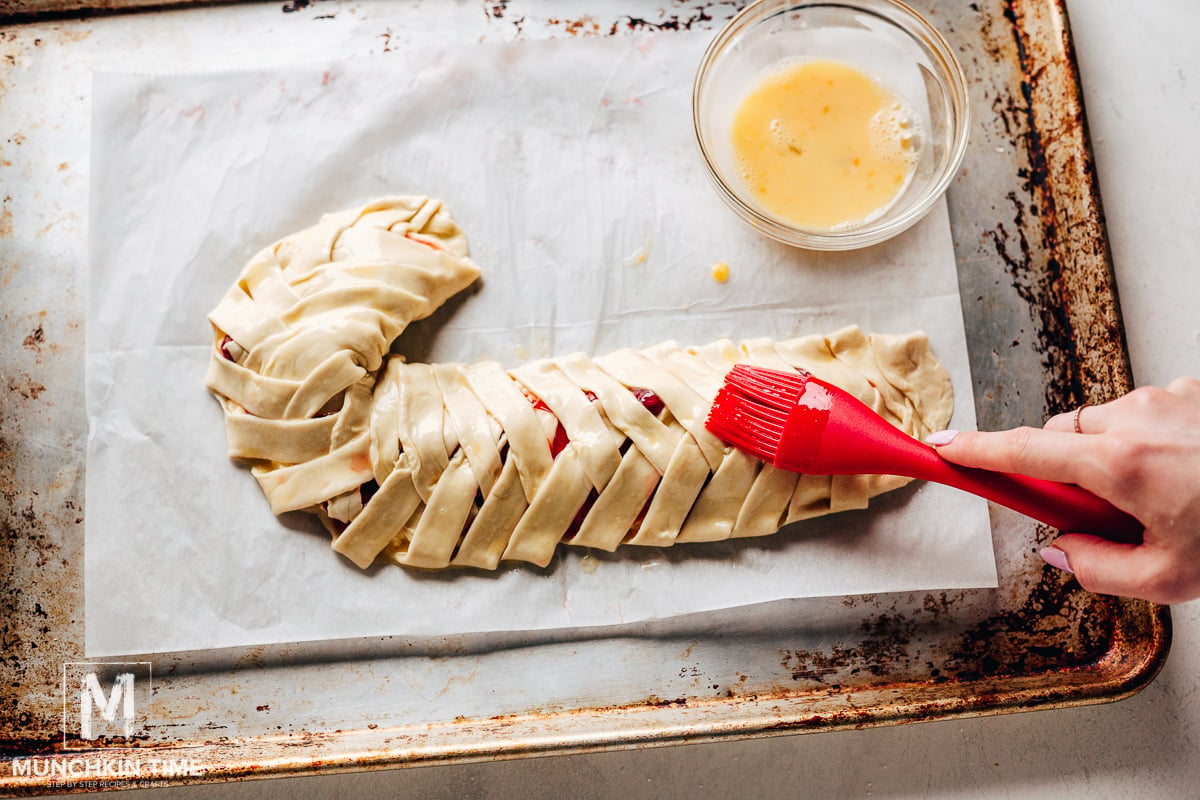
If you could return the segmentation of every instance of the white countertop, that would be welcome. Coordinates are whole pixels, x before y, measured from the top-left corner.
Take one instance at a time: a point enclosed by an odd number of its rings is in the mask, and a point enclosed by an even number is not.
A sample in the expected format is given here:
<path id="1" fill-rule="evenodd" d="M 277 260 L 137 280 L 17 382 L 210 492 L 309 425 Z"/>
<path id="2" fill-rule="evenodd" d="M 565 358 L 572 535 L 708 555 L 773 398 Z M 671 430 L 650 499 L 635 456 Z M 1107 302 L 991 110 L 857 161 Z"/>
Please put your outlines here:
<path id="1" fill-rule="evenodd" d="M 1173 609 L 1174 643 L 1164 670 L 1149 687 L 1131 699 L 1109 705 L 838 733 L 588 755 L 137 792 L 138 798 L 291 798 L 365 796 L 475 798 L 668 798 L 727 797 L 1046 798 L 1180 798 L 1200 795 L 1200 600 Z M 1194 146 L 1200 125 L 1200 50 L 1193 39 L 1200 30 L 1200 5 L 1184 0 L 1139 4 L 1109 0 L 1069 0 L 1069 7 L 1136 383 L 1162 385 L 1180 374 L 1200 375 L 1200 198 L 1200 151 Z"/>

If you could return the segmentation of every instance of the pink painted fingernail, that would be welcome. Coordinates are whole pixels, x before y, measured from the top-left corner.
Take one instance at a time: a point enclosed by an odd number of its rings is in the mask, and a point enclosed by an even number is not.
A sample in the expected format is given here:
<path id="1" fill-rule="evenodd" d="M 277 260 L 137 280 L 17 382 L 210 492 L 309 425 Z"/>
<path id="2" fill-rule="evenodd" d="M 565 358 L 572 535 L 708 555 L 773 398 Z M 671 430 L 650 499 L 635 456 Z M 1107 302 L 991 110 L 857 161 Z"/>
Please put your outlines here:
<path id="1" fill-rule="evenodd" d="M 1041 549 L 1040 554 L 1044 561 L 1051 566 L 1056 568 L 1073 574 L 1073 571 L 1069 563 L 1067 555 L 1064 551 L 1056 547 L 1051 546 Z"/>
<path id="2" fill-rule="evenodd" d="M 925 438 L 925 442 L 934 446 L 939 446 L 946 445 L 952 442 L 959 433 L 957 430 L 952 430 L 948 429 L 932 433 Z"/>

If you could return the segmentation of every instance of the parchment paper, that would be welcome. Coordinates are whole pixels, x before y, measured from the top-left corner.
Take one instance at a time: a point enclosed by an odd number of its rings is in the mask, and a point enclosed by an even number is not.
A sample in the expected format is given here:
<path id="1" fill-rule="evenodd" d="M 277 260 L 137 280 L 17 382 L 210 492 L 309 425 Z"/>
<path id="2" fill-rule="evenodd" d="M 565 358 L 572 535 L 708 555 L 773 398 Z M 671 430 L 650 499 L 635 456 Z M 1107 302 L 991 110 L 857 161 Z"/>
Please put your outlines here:
<path id="1" fill-rule="evenodd" d="M 707 35 L 659 34 L 647 37 L 481 44 L 282 71 L 180 76 L 95 76 L 87 374 L 88 445 L 85 598 L 88 657 L 393 634 L 415 636 L 619 624 L 795 597 L 991 586 L 997 579 L 984 501 L 942 487 L 915 485 L 875 500 L 871 509 L 807 522 L 765 539 L 597 554 L 564 547 L 550 567 L 428 574 L 388 566 L 363 573 L 329 551 L 328 536 L 304 514 L 274 517 L 251 475 L 227 459 L 220 409 L 203 385 L 210 333 L 205 317 L 254 251 L 332 211 L 392 192 L 429 194 L 444 199 L 467 232 L 485 276 L 478 288 L 404 334 L 398 349 L 411 360 L 522 360 L 580 350 L 596 353 L 671 339 L 695 345 L 717 338 L 789 337 L 855 323 L 870 331 L 926 330 L 956 386 L 956 428 L 974 427 L 971 385 L 947 212 L 943 204 L 909 233 L 885 245 L 849 254 L 813 254 L 770 243 L 735 219 L 707 184 L 691 133 L 690 86 Z M 728 262 L 733 276 L 723 285 L 709 277 L 714 262 Z"/>

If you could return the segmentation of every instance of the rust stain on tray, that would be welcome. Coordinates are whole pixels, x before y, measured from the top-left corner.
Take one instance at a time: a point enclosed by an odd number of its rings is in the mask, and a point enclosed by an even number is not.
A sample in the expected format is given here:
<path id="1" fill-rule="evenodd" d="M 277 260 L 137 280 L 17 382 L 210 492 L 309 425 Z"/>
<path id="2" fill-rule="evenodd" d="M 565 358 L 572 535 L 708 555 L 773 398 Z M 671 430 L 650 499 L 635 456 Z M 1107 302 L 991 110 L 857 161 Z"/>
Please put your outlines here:
<path id="1" fill-rule="evenodd" d="M 1118 623 L 1115 604 L 1084 591 L 1074 579 L 1055 570 L 1042 569 L 1041 580 L 1035 582 L 1019 606 L 1005 610 L 972 626 L 961 638 L 946 666 L 958 680 L 967 681 L 1004 676 L 1039 674 L 1085 667 L 1096 663 L 1109 649 Z"/>
<path id="2" fill-rule="evenodd" d="M 603 21 L 593 14 L 569 19 L 549 17 L 537 21 L 544 27 L 562 32 L 570 36 L 609 36 L 638 31 L 682 31 L 714 28 L 714 23 L 726 19 L 738 10 L 742 4 L 737 2 L 676 2 L 673 9 L 657 8 L 657 13 L 643 16 L 620 14 L 610 21 Z M 509 22 L 519 36 L 531 21 L 530 16 L 510 14 L 511 3 L 507 0 L 497 0 L 485 4 L 485 12 L 490 20 Z"/>
<path id="3" fill-rule="evenodd" d="M 1013 214 L 1012 227 L 999 224 L 986 234 L 1023 300 L 1038 317 L 1037 336 L 1045 370 L 1045 400 L 1048 413 L 1058 413 L 1083 403 L 1108 401 L 1132 388 L 1132 379 L 1124 352 L 1124 330 L 1115 298 L 1115 286 L 1082 102 L 1069 40 L 1054 35 L 1065 29 L 1065 10 L 1060 5 L 1008 0 L 1003 10 L 1021 78 L 1017 93 L 997 97 L 994 108 L 1012 138 L 1014 149 L 1027 155 L 1027 165 L 1020 169 L 1021 193 L 1008 192 Z"/>
<path id="4" fill-rule="evenodd" d="M 880 677 L 901 671 L 908 672 L 909 645 L 920 622 L 913 617 L 894 611 L 890 613 L 886 611 L 863 619 L 855 633 L 861 636 L 852 642 L 836 642 L 827 648 L 819 650 L 781 650 L 781 665 L 795 681 L 805 680 L 825 684 L 835 680 L 831 688 L 840 688 L 837 680 L 854 679 L 861 674 Z"/>
<path id="5" fill-rule="evenodd" d="M 13 215 L 8 205 L 11 201 L 11 197 L 5 197 L 2 206 L 0 206 L 0 238 L 7 239 L 11 239 L 14 233 L 13 222 Z"/>

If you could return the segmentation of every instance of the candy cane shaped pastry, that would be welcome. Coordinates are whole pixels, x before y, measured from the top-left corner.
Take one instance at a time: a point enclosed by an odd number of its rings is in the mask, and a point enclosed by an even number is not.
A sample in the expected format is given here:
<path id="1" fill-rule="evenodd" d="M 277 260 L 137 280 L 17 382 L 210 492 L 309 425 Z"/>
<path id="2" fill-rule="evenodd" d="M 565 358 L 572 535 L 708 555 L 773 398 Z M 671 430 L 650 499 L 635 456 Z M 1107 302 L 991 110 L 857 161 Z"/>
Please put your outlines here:
<path id="1" fill-rule="evenodd" d="M 230 457 L 247 461 L 276 514 L 303 508 L 319 516 L 333 536 L 333 549 L 364 569 L 381 557 L 407 567 L 434 569 L 452 566 L 494 569 L 504 560 L 547 565 L 561 542 L 610 551 L 623 544 L 658 546 L 769 534 L 796 520 L 867 505 L 868 498 L 906 483 L 891 476 L 795 476 L 727 447 L 705 430 L 704 419 L 726 373 L 736 362 L 778 368 L 800 367 L 851 392 L 897 426 L 918 438 L 946 426 L 953 406 L 949 376 L 934 357 L 924 334 L 866 335 L 856 327 L 780 342 L 761 339 L 684 347 L 671 342 L 592 357 L 580 354 L 531 362 L 508 371 L 496 362 L 431 364 L 407 363 L 390 349 L 410 322 L 423 318 L 479 277 L 463 233 L 440 202 L 424 197 L 393 197 L 323 217 L 319 223 L 258 252 L 209 317 L 215 336 L 206 384 L 223 404 Z"/>

